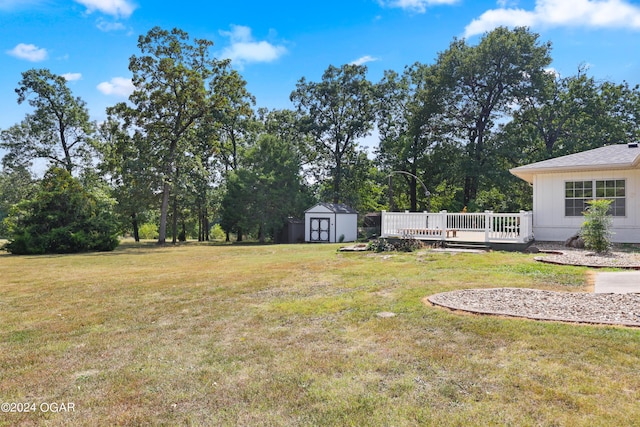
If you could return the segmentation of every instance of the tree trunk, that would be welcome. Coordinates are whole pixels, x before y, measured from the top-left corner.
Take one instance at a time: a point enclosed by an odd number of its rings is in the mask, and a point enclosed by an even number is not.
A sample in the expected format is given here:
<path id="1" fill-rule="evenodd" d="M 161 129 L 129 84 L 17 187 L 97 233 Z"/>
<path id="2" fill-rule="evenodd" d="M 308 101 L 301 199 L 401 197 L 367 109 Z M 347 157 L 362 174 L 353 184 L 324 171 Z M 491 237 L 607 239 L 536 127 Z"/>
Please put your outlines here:
<path id="1" fill-rule="evenodd" d="M 203 208 L 199 207 L 198 212 L 198 241 L 200 242 L 204 241 L 203 219 L 203 214 L 202 209 Z"/>
<path id="2" fill-rule="evenodd" d="M 159 232 L 158 244 L 163 246 L 166 242 L 166 233 L 167 217 L 169 201 L 169 195 L 171 191 L 171 187 L 168 181 L 165 181 L 163 188 L 163 192 L 161 208 L 161 212 Z"/>
<path id="3" fill-rule="evenodd" d="M 336 166 L 334 179 L 333 186 L 333 203 L 339 203 L 340 199 L 340 191 L 341 181 L 342 167 L 340 159 L 336 158 Z"/>
<path id="4" fill-rule="evenodd" d="M 205 241 L 209 241 L 210 239 L 210 230 L 208 216 L 208 211 L 206 207 L 205 207 L 204 211 L 203 220 L 204 233 Z"/>
<path id="5" fill-rule="evenodd" d="M 408 180 L 409 187 L 410 193 L 410 199 L 411 211 L 416 212 L 417 212 L 417 181 L 412 175 Z M 415 169 L 412 169 L 412 173 L 414 174 L 416 173 Z"/>
<path id="6" fill-rule="evenodd" d="M 132 221 L 131 219 L 132 225 L 134 238 L 135 242 L 139 242 L 140 241 L 139 232 L 139 227 L 137 219 L 137 215 L 134 211 L 131 215 Z"/>
<path id="7" fill-rule="evenodd" d="M 172 243 L 176 245 L 177 239 L 177 223 L 178 219 L 177 210 L 177 194 L 175 194 L 173 199 L 172 216 Z"/>
<path id="8" fill-rule="evenodd" d="M 170 143 L 168 161 L 166 167 L 167 169 L 163 186 L 163 192 L 161 208 L 160 226 L 158 244 L 163 246 L 166 242 L 166 233 L 167 219 L 169 203 L 169 199 L 172 188 L 169 179 L 173 174 L 173 167 L 177 142 L 174 141 Z"/>

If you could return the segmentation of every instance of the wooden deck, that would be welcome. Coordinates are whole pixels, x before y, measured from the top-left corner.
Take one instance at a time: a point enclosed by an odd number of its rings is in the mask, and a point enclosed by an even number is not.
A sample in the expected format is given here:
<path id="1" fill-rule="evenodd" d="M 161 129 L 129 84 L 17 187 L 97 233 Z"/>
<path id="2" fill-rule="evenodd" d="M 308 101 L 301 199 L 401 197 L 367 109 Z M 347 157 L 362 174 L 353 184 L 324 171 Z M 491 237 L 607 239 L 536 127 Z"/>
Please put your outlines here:
<path id="1" fill-rule="evenodd" d="M 438 213 L 390 212 L 382 211 L 382 237 L 409 238 L 432 241 L 442 241 L 454 243 L 468 242 L 473 243 L 510 244 L 527 244 L 533 240 L 532 226 L 533 224 L 531 212 L 507 213 L 495 213 L 491 212 L 477 213 L 450 213 L 443 211 Z"/>

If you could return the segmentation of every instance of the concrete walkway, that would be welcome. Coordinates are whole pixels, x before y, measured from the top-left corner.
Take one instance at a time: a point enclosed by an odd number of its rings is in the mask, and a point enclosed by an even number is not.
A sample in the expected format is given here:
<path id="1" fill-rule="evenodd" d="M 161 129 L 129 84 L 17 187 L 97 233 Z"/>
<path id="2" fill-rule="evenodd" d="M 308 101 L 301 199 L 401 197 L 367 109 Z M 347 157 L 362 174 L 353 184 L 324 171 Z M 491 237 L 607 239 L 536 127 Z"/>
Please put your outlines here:
<path id="1" fill-rule="evenodd" d="M 599 272 L 595 274 L 595 280 L 594 293 L 613 293 L 617 294 L 636 293 L 640 293 L 640 271 L 631 271 L 627 272 Z"/>

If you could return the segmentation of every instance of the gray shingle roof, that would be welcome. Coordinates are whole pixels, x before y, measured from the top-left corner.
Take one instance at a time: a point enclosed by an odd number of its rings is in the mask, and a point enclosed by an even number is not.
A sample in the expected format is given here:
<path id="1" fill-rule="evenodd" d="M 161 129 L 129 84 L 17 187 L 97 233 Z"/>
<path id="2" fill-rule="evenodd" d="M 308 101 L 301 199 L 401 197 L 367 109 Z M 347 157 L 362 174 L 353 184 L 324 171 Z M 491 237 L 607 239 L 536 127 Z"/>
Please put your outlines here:
<path id="1" fill-rule="evenodd" d="M 340 214 L 357 214 L 357 211 L 350 207 L 344 204 L 326 203 L 320 203 L 316 206 L 320 205 L 326 208 L 332 212 Z M 308 211 L 312 209 L 313 208 L 306 210 Z"/>
<path id="2" fill-rule="evenodd" d="M 633 147 L 626 144 L 617 144 L 602 147 L 582 152 L 551 159 L 514 168 L 510 170 L 511 173 L 529 182 L 533 181 L 533 175 L 543 173 L 563 172 L 567 171 L 625 169 L 636 168 L 640 162 L 640 147 L 637 146 Z"/>

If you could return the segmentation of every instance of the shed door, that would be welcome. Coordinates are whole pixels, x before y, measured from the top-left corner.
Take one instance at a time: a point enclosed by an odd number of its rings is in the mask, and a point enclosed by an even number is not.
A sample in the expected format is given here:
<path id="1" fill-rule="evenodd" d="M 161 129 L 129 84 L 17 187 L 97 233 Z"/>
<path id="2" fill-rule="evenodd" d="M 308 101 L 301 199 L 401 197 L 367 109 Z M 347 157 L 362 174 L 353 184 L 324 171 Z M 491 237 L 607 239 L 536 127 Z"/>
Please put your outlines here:
<path id="1" fill-rule="evenodd" d="M 310 242 L 329 242 L 330 230 L 330 218 L 310 218 Z"/>

